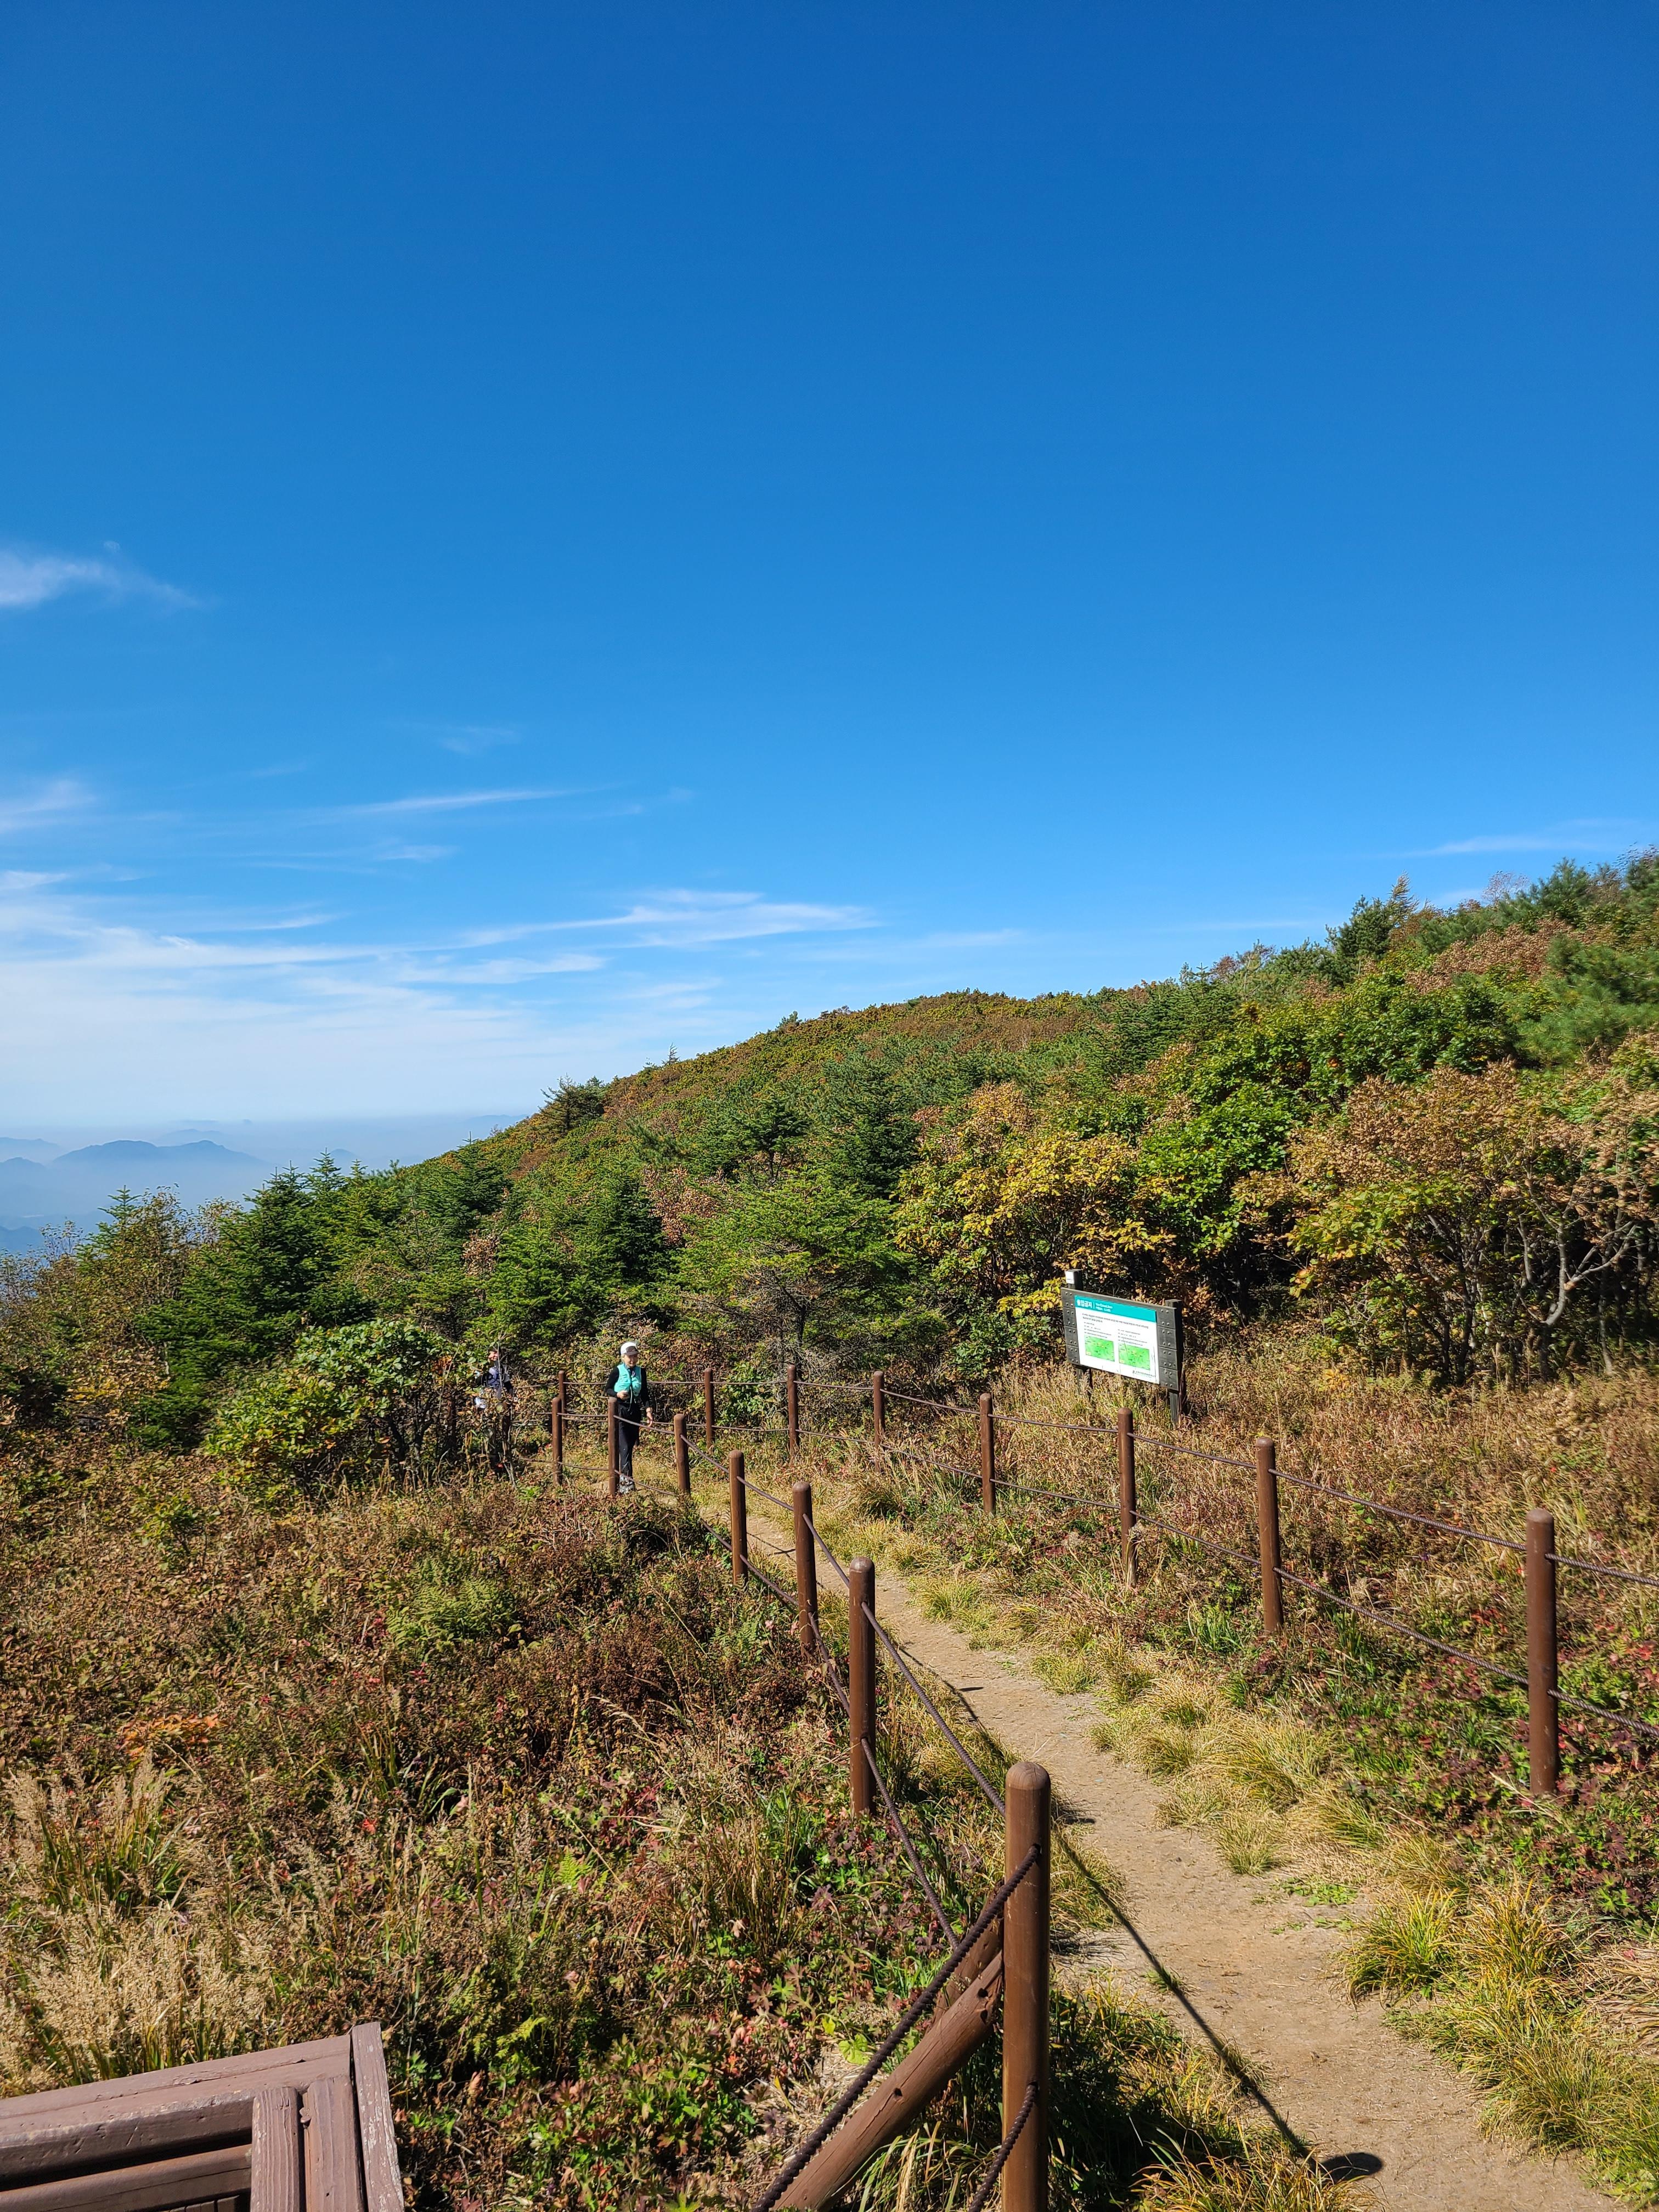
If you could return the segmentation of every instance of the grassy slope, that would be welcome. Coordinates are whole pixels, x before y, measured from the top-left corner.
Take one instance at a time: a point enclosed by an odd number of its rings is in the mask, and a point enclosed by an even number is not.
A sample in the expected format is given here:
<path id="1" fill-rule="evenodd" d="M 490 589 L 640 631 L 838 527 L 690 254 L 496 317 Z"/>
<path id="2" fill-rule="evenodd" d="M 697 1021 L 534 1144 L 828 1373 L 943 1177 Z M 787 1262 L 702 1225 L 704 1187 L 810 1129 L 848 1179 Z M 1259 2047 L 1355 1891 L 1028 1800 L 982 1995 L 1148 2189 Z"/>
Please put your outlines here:
<path id="1" fill-rule="evenodd" d="M 1565 1717 L 1563 1801 L 1541 1808 L 1526 1798 L 1525 1692 L 1290 1591 L 1285 1644 L 1262 1639 L 1255 1577 L 1195 1547 L 1146 1539 L 1143 1581 L 1127 1590 L 1118 1565 L 1110 1443 L 1042 1426 L 1001 1431 L 999 1465 L 1010 1484 L 994 1522 L 978 1509 L 975 1484 L 951 1472 L 974 1455 L 970 1425 L 915 1416 L 902 1458 L 882 1463 L 864 1438 L 823 1436 L 811 1455 L 822 1522 L 910 1577 L 927 1606 L 979 1638 L 1024 1643 L 1052 1687 L 1097 1701 L 1099 1743 L 1168 1784 L 1166 1818 L 1204 1830 L 1241 1875 L 1284 1867 L 1307 1894 L 1365 1914 L 1352 1961 L 1356 1989 L 1382 1990 L 1405 2026 L 1469 2068 L 1490 2093 L 1492 2120 L 1539 2147 L 1589 2151 L 1604 2179 L 1643 2203 L 1658 2200 L 1659 1863 L 1652 1749 L 1597 1723 Z M 1554 1505 L 1565 1547 L 1659 1572 L 1652 1471 L 1659 1395 L 1645 1373 L 1458 1401 L 1362 1381 L 1267 1333 L 1196 1365 L 1194 1444 L 1234 1454 L 1265 1429 L 1284 1439 L 1283 1465 L 1399 1504 L 1512 1535 L 1528 1503 Z M 1523 1665 L 1522 1596 L 1511 1555 L 1389 1522 L 1285 1486 L 1285 1564 L 1505 1666 Z M 1653 1717 L 1659 1711 L 1655 1591 L 1563 1576 L 1563 1686 L 1570 1693 Z M 1141 1508 L 1249 1557 L 1255 1545 L 1250 1476 L 1145 1449 L 1139 1458 Z M 1112 1404 L 1052 1371 L 1006 1382 L 999 1404 L 1035 1422 L 1111 1421 Z M 1099 1509 L 1018 1496 L 1018 1481 L 1100 1497 Z"/>
<path id="2" fill-rule="evenodd" d="M 786 1615 L 736 1595 L 703 1525 L 648 1498 L 620 1511 L 528 1481 L 349 1497 L 272 1516 L 172 1462 L 159 1513 L 132 1464 L 5 1492 L 0 1735 L 11 1814 L 0 1826 L 0 2081 L 12 2092 L 331 2032 L 366 2016 L 385 2023 L 402 2153 L 416 2206 L 741 2203 L 819 2104 L 819 2065 L 857 2054 L 937 1957 L 937 1937 L 884 1832 L 851 1821 L 832 1708 L 803 1668 Z M 1318 2207 L 1332 2195 L 1245 2126 L 1229 2087 L 1142 2008 L 1105 1997 L 1058 2005 L 1057 2106 L 1065 2135 L 1059 2202 L 1093 2206 L 1190 2204 Z M 1000 1838 L 911 1711 L 894 1705 L 883 1753 L 959 1925 L 995 1876 Z M 874 2176 L 872 2199 L 945 2206 L 996 2138 L 994 2063 L 988 2053 L 916 2144 Z"/>
<path id="3" fill-rule="evenodd" d="M 562 1156 L 603 1139 L 641 1142 L 649 1150 L 672 1148 L 713 1109 L 789 1085 L 815 1086 L 831 1064 L 854 1053 L 890 1052 L 901 1063 L 942 1073 L 952 1091 L 961 1086 L 963 1070 L 986 1079 L 1018 1069 L 1034 1070 L 1065 1054 L 1066 1041 L 1100 1030 L 1106 1009 L 1133 994 L 1053 994 L 1026 1000 L 997 994 L 963 992 L 789 1020 L 754 1037 L 688 1059 L 653 1065 L 605 1085 L 603 1132 L 588 1124 L 568 1134 L 558 1128 L 556 1112 L 544 1110 L 483 1141 L 484 1151 L 515 1177 L 555 1165 Z"/>

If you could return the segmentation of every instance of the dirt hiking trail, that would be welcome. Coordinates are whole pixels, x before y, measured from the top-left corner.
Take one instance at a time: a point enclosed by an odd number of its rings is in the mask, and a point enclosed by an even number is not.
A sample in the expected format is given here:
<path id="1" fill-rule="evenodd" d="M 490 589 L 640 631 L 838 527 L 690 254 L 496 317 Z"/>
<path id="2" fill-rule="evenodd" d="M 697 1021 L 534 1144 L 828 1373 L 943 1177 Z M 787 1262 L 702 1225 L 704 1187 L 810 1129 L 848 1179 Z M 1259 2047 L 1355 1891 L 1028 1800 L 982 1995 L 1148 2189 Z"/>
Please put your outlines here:
<path id="1" fill-rule="evenodd" d="M 1610 2212 L 1615 2201 L 1589 2185 L 1576 2163 L 1528 2154 L 1480 2133 L 1478 2094 L 1464 2078 L 1389 2028 L 1376 2002 L 1351 2002 L 1336 1974 L 1343 1930 L 1324 1924 L 1273 1875 L 1237 1876 L 1201 1833 L 1157 1825 L 1158 1787 L 1089 1741 L 1093 1701 L 1053 1692 L 1016 1653 L 973 1646 L 951 1626 L 926 1618 L 895 1572 L 878 1569 L 878 1609 L 884 1626 L 925 1682 L 929 1673 L 947 1686 L 1009 1756 L 1036 1759 L 1049 1769 L 1059 1810 L 1117 1876 L 1119 1924 L 1056 1948 L 1056 1978 L 1077 1987 L 1107 1972 L 1160 2006 L 1189 2039 L 1218 2051 L 1272 2118 L 1337 2175 L 1366 2176 L 1368 2198 L 1382 2212 Z M 789 1533 L 751 1494 L 750 1522 L 783 1550 Z"/>

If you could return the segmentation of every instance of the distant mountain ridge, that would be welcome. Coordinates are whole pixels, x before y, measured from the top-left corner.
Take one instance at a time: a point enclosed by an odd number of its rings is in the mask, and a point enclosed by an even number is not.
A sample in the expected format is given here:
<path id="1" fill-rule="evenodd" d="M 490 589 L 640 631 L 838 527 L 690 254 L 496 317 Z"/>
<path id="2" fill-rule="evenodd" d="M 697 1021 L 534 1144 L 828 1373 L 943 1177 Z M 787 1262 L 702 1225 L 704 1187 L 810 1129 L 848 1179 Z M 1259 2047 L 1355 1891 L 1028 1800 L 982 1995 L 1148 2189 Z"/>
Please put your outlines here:
<path id="1" fill-rule="evenodd" d="M 175 1189 L 181 1202 L 191 1206 L 249 1195 L 270 1174 L 269 1164 L 207 1139 L 162 1146 L 142 1139 L 117 1139 L 74 1149 L 43 1162 L 19 1152 L 0 1158 L 0 1249 L 23 1249 L 33 1246 L 42 1231 L 70 1223 L 83 1232 L 94 1225 L 121 1188 L 142 1194 L 165 1188 Z M 0 1139 L 0 1154 L 8 1143 L 27 1144 L 33 1152 L 47 1149 L 40 1140 Z"/>
<path id="2" fill-rule="evenodd" d="M 234 1152 L 211 1140 L 200 1139 L 176 1145 L 158 1146 L 147 1140 L 117 1139 L 62 1152 L 50 1164 L 56 1170 L 76 1162 L 100 1167 L 109 1165 L 198 1163 L 203 1165 L 263 1166 L 266 1164 L 248 1154 Z"/>

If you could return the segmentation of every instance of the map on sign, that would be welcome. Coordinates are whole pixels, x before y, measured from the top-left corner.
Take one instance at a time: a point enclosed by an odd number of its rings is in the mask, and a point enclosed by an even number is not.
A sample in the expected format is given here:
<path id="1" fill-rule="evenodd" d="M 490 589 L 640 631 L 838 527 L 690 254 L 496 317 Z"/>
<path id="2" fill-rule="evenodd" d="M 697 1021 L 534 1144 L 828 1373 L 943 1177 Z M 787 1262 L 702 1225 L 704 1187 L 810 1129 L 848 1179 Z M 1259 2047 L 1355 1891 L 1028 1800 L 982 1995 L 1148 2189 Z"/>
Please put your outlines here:
<path id="1" fill-rule="evenodd" d="M 1078 1291 L 1073 1298 L 1079 1364 L 1099 1370 L 1120 1374 L 1155 1385 L 1164 1382 L 1159 1354 L 1159 1315 L 1157 1307 L 1127 1304 Z"/>

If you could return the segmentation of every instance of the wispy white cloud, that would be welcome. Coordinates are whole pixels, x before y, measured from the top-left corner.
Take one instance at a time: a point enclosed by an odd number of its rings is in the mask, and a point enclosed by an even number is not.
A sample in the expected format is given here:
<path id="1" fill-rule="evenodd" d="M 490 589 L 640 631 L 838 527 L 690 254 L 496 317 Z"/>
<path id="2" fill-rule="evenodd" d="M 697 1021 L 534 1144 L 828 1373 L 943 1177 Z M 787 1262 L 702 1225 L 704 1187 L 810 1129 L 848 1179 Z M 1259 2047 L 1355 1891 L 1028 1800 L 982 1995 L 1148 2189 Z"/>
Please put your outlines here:
<path id="1" fill-rule="evenodd" d="M 438 737 L 438 743 L 446 750 L 464 757 L 471 757 L 521 742 L 522 732 L 513 726 L 461 725 L 454 726 Z"/>
<path id="2" fill-rule="evenodd" d="M 14 547 L 0 547 L 0 611 L 27 612 L 71 594 L 90 592 L 108 600 L 138 599 L 173 611 L 197 606 L 201 603 L 187 592 L 152 576 L 122 556 L 118 547 L 106 547 L 104 556 L 85 556 L 40 552 Z"/>
<path id="3" fill-rule="evenodd" d="M 515 787 L 415 795 L 355 805 L 330 811 L 330 818 L 340 819 L 411 816 L 467 811 L 495 805 L 527 803 L 566 798 L 577 795 L 574 788 L 548 787 Z"/>
<path id="4" fill-rule="evenodd" d="M 0 798 L 0 835 L 11 834 L 48 825 L 70 814 L 82 811 L 93 804 L 94 794 L 76 778 L 60 776 L 36 787 L 33 790 Z"/>
<path id="5" fill-rule="evenodd" d="M 522 726 L 515 723 L 398 717 L 389 721 L 386 727 L 435 742 L 441 748 L 463 757 L 471 757 L 521 742 L 525 733 Z"/>
<path id="6" fill-rule="evenodd" d="M 485 1092 L 526 1100 L 560 1073 L 610 1071 L 660 1055 L 665 1034 L 690 1050 L 775 1020 L 787 986 L 760 981 L 761 1006 L 708 966 L 706 951 L 736 939 L 796 933 L 805 949 L 819 932 L 866 927 L 858 909 L 767 899 L 758 893 L 659 892 L 591 919 L 432 933 L 418 940 L 370 942 L 318 908 L 159 917 L 137 896 L 17 870 L 0 878 L 0 1025 L 32 1043 L 0 1085 L 0 1111 L 86 1117 L 115 1100 L 130 1113 L 305 1111 L 324 1098 L 337 1110 L 384 1110 L 389 1101 L 451 1103 Z"/>
<path id="7" fill-rule="evenodd" d="M 876 919 L 866 908 L 770 901 L 759 893 L 672 890 L 650 895 L 617 914 L 519 926 L 510 935 L 570 931 L 616 932 L 629 944 L 657 948 L 707 945 L 793 933 L 870 929 Z"/>
<path id="8" fill-rule="evenodd" d="M 1577 852 L 1607 854 L 1618 852 L 1642 841 L 1651 830 L 1635 820 L 1589 819 L 1569 822 L 1543 830 L 1486 833 L 1447 842 L 1422 850 L 1412 857 L 1449 857 L 1494 854 L 1548 854 L 1557 855 Z"/>
<path id="9" fill-rule="evenodd" d="M 927 933 L 916 940 L 921 948 L 928 951 L 953 950 L 969 950 L 1003 945 L 1022 941 L 1028 933 L 1018 928 L 1009 927 L 993 930 L 937 931 Z"/>

